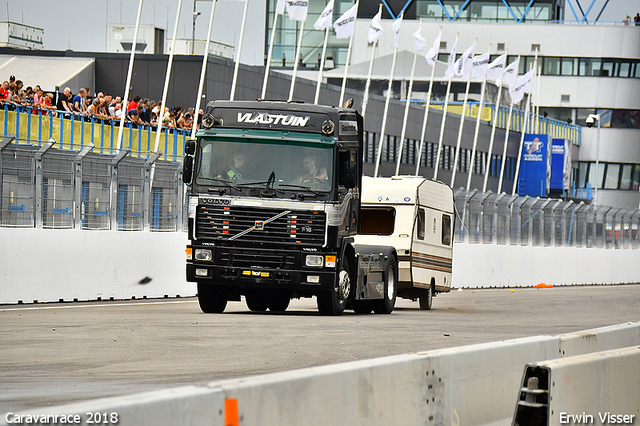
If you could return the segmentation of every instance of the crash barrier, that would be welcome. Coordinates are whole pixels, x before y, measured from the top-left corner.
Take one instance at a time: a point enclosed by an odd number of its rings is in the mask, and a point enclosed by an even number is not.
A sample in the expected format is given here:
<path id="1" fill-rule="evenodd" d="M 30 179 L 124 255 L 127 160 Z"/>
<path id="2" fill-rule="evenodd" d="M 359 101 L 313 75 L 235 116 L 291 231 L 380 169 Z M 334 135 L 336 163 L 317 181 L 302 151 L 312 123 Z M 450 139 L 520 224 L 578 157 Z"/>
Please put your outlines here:
<path id="1" fill-rule="evenodd" d="M 573 424 L 636 424 L 640 416 L 640 378 L 637 374 L 640 364 L 640 345 L 631 347 L 585 354 L 568 358 L 545 361 L 527 365 L 524 372 L 519 398 L 514 416 L 514 423 L 521 426 Z"/>
<path id="2" fill-rule="evenodd" d="M 119 425 L 241 425 L 245 426 L 280 425 L 416 425 L 486 425 L 511 424 L 519 395 L 521 379 L 526 365 L 560 358 L 597 352 L 603 368 L 591 368 L 589 377 L 577 376 L 576 380 L 588 387 L 600 381 L 609 384 L 615 395 L 625 390 L 638 377 L 631 372 L 637 371 L 638 365 L 619 365 L 620 357 L 601 355 L 603 351 L 640 344 L 640 323 L 627 323 L 614 326 L 555 336 L 541 336 L 416 353 L 215 382 L 203 387 L 190 386 L 129 396 L 104 399 L 29 411 L 31 415 L 77 415 L 84 419 L 88 413 L 117 413 Z M 607 410 L 607 396 L 604 391 L 592 400 L 579 401 L 565 409 L 581 413 L 595 403 Z M 636 408 L 611 403 L 620 414 L 633 414 Z M 565 388 L 564 396 L 569 401 L 574 390 Z M 630 374 L 623 377 L 610 374 L 621 372 L 626 368 Z M 564 407 L 558 406 L 551 417 L 558 415 Z"/>
<path id="3" fill-rule="evenodd" d="M 14 135 L 19 142 L 39 145 L 44 141 L 55 139 L 60 149 L 81 151 L 88 144 L 94 144 L 96 152 L 107 154 L 114 154 L 118 152 L 118 136 L 120 124 L 120 120 L 108 120 L 60 111 L 45 110 L 28 106 L 3 104 L 0 108 L 0 129 L 3 133 L 3 137 Z M 157 126 L 136 125 L 125 120 L 120 147 L 129 147 L 133 158 L 146 158 L 156 150 Z M 191 133 L 181 129 L 174 129 L 163 127 L 157 149 L 162 152 L 161 161 L 181 161 L 184 154 L 184 143 Z"/>
<path id="4" fill-rule="evenodd" d="M 631 249 L 640 249 L 639 227 L 640 223 L 640 209 L 618 208 L 557 199 L 502 194 L 496 194 L 489 191 L 485 193 L 460 189 L 455 192 L 456 207 L 458 212 L 455 241 L 462 242 L 491 244 L 553 247 L 566 246 L 573 247 Z"/>

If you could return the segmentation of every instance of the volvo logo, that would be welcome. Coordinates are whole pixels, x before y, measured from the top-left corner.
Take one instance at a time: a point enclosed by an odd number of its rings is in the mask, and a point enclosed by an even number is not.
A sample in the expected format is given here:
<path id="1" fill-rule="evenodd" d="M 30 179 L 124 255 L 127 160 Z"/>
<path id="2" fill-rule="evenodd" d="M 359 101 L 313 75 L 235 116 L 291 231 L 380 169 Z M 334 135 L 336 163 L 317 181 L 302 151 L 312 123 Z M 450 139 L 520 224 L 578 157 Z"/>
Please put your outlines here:
<path id="1" fill-rule="evenodd" d="M 231 200 L 229 199 L 215 198 L 200 198 L 200 202 L 203 204 L 214 205 L 230 205 Z"/>

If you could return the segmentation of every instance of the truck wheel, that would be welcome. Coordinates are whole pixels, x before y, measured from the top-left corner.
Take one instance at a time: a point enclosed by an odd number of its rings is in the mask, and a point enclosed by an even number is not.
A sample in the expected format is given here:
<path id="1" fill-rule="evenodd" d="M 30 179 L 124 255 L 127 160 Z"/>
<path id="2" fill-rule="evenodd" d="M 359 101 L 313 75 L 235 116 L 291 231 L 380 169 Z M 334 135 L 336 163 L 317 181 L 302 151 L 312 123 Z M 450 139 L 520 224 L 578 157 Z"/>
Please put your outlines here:
<path id="1" fill-rule="evenodd" d="M 285 312 L 289 305 L 291 299 L 289 293 L 281 293 L 275 292 L 277 293 L 268 294 L 266 297 L 266 304 L 271 312 Z"/>
<path id="2" fill-rule="evenodd" d="M 248 307 L 251 311 L 258 312 L 262 312 L 266 311 L 268 307 L 266 302 L 265 295 L 260 292 L 256 291 L 249 291 L 245 296 L 245 301 Z"/>
<path id="3" fill-rule="evenodd" d="M 197 284 L 199 305 L 203 313 L 221 313 L 225 310 L 227 303 L 227 297 L 223 290 L 217 286 L 211 284 L 199 283 Z"/>
<path id="4" fill-rule="evenodd" d="M 352 286 L 349 273 L 349 262 L 345 259 L 342 264 L 334 290 L 318 294 L 317 299 L 318 310 L 323 315 L 339 316 L 343 313 L 352 294 Z"/>
<path id="5" fill-rule="evenodd" d="M 422 294 L 419 299 L 419 305 L 421 310 L 431 310 L 432 306 L 433 298 L 433 282 L 428 289 L 422 291 Z"/>
<path id="6" fill-rule="evenodd" d="M 374 300 L 373 309 L 376 314 L 390 314 L 393 310 L 395 305 L 397 293 L 397 264 L 394 257 L 390 256 L 385 262 L 384 279 L 384 294 L 382 300 Z"/>

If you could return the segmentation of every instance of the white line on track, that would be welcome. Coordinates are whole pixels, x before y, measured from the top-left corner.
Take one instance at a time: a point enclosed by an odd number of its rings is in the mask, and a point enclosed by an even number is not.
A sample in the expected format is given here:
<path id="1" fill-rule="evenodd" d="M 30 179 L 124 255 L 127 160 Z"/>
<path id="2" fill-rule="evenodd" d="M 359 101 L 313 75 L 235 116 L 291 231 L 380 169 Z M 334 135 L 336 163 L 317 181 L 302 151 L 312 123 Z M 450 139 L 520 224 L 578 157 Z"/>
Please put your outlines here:
<path id="1" fill-rule="evenodd" d="M 98 307 L 130 306 L 135 305 L 160 304 L 169 304 L 190 303 L 194 303 L 198 301 L 194 300 L 166 301 L 157 301 L 149 300 L 144 302 L 120 303 L 114 303 L 92 304 L 93 303 L 78 305 L 52 306 L 40 306 L 18 307 L 12 308 L 0 309 L 0 312 L 13 311 L 33 310 L 44 309 L 68 309 Z"/>

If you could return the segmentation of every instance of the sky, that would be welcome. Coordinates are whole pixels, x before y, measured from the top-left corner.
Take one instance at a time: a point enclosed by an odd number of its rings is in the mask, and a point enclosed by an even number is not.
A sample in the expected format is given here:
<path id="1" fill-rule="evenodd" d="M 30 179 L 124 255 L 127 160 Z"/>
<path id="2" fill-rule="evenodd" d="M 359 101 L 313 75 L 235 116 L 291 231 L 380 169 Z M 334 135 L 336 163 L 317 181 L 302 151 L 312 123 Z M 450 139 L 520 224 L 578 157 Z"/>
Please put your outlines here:
<path id="1" fill-rule="evenodd" d="M 46 50 L 68 50 L 94 52 L 104 51 L 106 47 L 107 24 L 135 24 L 139 2 L 135 0 L 63 0 L 54 2 L 50 0 L 7 0 L 4 8 L 0 7 L 0 21 L 11 21 L 45 29 L 44 44 Z M 263 64 L 264 34 L 252 32 L 251 28 L 262 28 L 265 20 L 265 4 L 267 0 L 249 0 L 248 16 L 242 51 L 241 62 L 252 65 Z M 239 40 L 244 3 L 232 1 L 217 1 L 211 40 L 235 46 Z M 146 0 L 143 4 L 141 25 L 153 25 L 166 30 L 165 36 L 168 40 L 173 36 L 178 0 Z M 621 22 L 627 15 L 634 16 L 640 11 L 640 0 L 608 0 L 608 3 L 598 22 Z M 177 38 L 192 38 L 194 0 L 183 0 Z M 195 0 L 196 10 L 202 14 L 196 19 L 196 39 L 205 39 L 207 31 L 212 2 L 205 0 Z M 582 18 L 578 5 L 578 1 L 585 12 L 591 7 L 588 17 L 590 21 L 594 20 L 607 0 L 565 0 L 571 3 L 578 16 Z M 565 15 L 566 20 L 575 22 L 575 18 L 571 9 L 567 3 Z M 310 0 L 324 2 L 326 0 Z"/>

